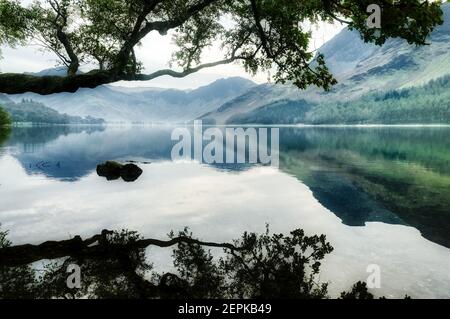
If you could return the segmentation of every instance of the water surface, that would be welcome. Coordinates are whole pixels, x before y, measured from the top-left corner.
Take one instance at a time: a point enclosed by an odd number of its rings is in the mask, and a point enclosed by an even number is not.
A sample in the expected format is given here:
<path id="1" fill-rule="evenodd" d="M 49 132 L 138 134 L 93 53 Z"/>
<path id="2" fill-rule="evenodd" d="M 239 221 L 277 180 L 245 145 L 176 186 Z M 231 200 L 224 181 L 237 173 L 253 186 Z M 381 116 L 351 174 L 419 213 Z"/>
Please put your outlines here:
<path id="1" fill-rule="evenodd" d="M 105 228 L 138 230 L 143 236 L 164 238 L 169 231 L 189 226 L 196 236 L 213 241 L 229 241 L 245 231 L 263 232 L 267 222 L 273 232 L 286 232 L 301 227 L 309 234 L 326 234 L 335 251 L 326 259 L 320 280 L 330 282 L 330 292 L 335 295 L 358 280 L 365 280 L 369 274 L 365 271 L 369 264 L 379 264 L 382 271 L 382 288 L 375 294 L 399 297 L 408 294 L 414 297 L 450 297 L 450 276 L 447 272 L 450 259 L 450 128 L 381 127 L 377 128 L 280 128 L 280 168 L 258 165 L 204 165 L 194 161 L 172 162 L 170 156 L 174 142 L 170 138 L 172 127 L 133 127 L 59 127 L 15 128 L 0 139 L 0 221 L 2 228 L 10 231 L 9 238 L 16 244 L 66 239 L 74 235 L 91 236 Z M 152 162 L 140 165 L 145 172 L 136 182 L 111 181 L 98 177 L 95 171 L 96 165 L 107 160 Z M 163 268 L 169 260 L 170 252 L 150 248 L 148 256 Z"/>

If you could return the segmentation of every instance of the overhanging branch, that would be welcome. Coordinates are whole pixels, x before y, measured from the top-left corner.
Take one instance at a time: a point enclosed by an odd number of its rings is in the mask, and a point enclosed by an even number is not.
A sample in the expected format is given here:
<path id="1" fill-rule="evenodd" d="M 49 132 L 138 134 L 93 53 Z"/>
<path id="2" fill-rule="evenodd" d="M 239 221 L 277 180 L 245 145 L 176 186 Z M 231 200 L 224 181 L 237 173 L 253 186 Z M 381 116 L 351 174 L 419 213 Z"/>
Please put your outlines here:
<path id="1" fill-rule="evenodd" d="M 110 83 L 121 80 L 113 75 L 112 73 L 105 71 L 95 71 L 89 73 L 71 76 L 62 77 L 54 76 L 46 76 L 42 77 L 24 74 L 10 73 L 0 74 L 0 92 L 8 94 L 19 94 L 28 92 L 32 92 L 44 95 L 56 93 L 67 92 L 74 93 L 80 88 L 94 88 L 100 85 Z"/>
<path id="2" fill-rule="evenodd" d="M 182 25 L 193 16 L 199 12 L 200 12 L 218 0 L 204 0 L 190 7 L 183 13 L 179 16 L 175 18 L 164 21 L 155 21 L 146 23 L 145 27 L 141 31 L 140 37 L 141 38 L 150 32 L 155 30 L 162 34 L 166 34 L 168 30 L 178 27 Z"/>
<path id="3" fill-rule="evenodd" d="M 122 75 L 118 75 L 114 72 L 97 70 L 87 73 L 68 77 L 48 76 L 41 77 L 31 75 L 10 73 L 0 74 L 0 92 L 8 94 L 20 94 L 28 92 L 32 92 L 44 95 L 56 93 L 67 92 L 73 93 L 82 88 L 94 88 L 100 85 L 116 82 L 121 80 L 130 81 L 148 81 L 166 75 L 177 78 L 182 78 L 199 71 L 203 69 L 234 62 L 234 61 L 248 59 L 244 56 L 232 56 L 232 57 L 217 61 L 198 65 L 198 66 L 182 71 L 177 71 L 169 69 L 160 70 L 150 74 Z"/>
<path id="4" fill-rule="evenodd" d="M 104 258 L 116 254 L 117 251 L 131 251 L 140 249 L 144 249 L 150 246 L 155 246 L 165 248 L 171 247 L 181 243 L 204 246 L 205 247 L 223 248 L 235 251 L 245 250 L 247 247 L 237 247 L 228 243 L 205 242 L 188 237 L 182 236 L 176 237 L 166 241 L 155 239 L 144 239 L 135 241 L 125 244 L 116 244 L 108 242 L 107 236 L 114 233 L 105 229 L 101 234 L 92 237 L 83 241 L 81 237 L 77 236 L 69 240 L 45 242 L 39 245 L 24 245 L 8 247 L 0 249 L 0 266 L 4 266 L 11 267 L 25 265 L 41 260 L 47 259 L 51 260 L 71 256 L 94 258 Z"/>
<path id="5" fill-rule="evenodd" d="M 220 65 L 228 64 L 234 62 L 240 58 L 235 57 L 230 58 L 214 62 L 202 64 L 195 67 L 187 69 L 183 71 L 176 71 L 169 69 L 160 70 L 148 75 L 137 75 L 136 80 L 151 80 L 161 76 L 167 75 L 173 77 L 178 78 L 182 78 L 199 71 L 202 69 L 214 67 Z"/>
<path id="6" fill-rule="evenodd" d="M 137 19 L 132 33 L 122 47 L 118 55 L 116 63 L 117 73 L 122 73 L 132 49 L 144 38 L 152 31 L 157 31 L 163 35 L 167 34 L 168 30 L 176 28 L 182 25 L 193 16 L 206 8 L 218 0 L 204 0 L 186 9 L 187 10 L 175 18 L 162 21 L 152 21 L 150 22 L 146 21 L 146 16 L 155 8 L 159 1 L 154 1 L 153 3 L 145 5 L 143 12 Z"/>

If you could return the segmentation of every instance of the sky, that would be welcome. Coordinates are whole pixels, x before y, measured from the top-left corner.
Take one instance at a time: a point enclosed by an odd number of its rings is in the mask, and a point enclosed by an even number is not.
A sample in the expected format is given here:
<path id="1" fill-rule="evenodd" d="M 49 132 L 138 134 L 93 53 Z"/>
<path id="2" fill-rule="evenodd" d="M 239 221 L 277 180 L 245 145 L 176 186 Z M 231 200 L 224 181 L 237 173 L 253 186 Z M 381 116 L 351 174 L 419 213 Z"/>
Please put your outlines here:
<path id="1" fill-rule="evenodd" d="M 212 68 L 205 69 L 181 79 L 172 78 L 168 76 L 161 77 L 150 81 L 138 82 L 119 82 L 114 85 L 133 87 L 153 87 L 187 89 L 194 89 L 198 87 L 206 85 L 218 79 L 230 77 L 238 76 L 250 79 L 258 83 L 263 83 L 267 82 L 268 74 L 262 73 L 252 76 L 246 73 L 242 66 L 237 63 L 233 64 L 223 65 Z M 3 46 L 1 50 L 3 58 L 0 61 L 0 72 L 14 72 L 18 73 L 27 72 L 36 72 L 57 66 L 57 60 L 54 54 L 47 52 L 42 52 L 39 47 L 30 43 L 26 46 L 11 48 Z M 139 60 L 142 61 L 145 68 L 144 73 L 150 73 L 162 69 L 169 68 L 168 63 L 174 50 L 174 46 L 170 34 L 166 36 L 162 36 L 157 32 L 152 32 L 143 40 L 141 45 L 136 49 L 136 53 Z M 342 30 L 344 26 L 338 23 L 332 25 L 323 23 L 311 29 L 313 35 L 310 49 L 315 50 Z M 204 54 L 202 63 L 215 61 L 223 58 L 219 49 L 216 45 Z"/>

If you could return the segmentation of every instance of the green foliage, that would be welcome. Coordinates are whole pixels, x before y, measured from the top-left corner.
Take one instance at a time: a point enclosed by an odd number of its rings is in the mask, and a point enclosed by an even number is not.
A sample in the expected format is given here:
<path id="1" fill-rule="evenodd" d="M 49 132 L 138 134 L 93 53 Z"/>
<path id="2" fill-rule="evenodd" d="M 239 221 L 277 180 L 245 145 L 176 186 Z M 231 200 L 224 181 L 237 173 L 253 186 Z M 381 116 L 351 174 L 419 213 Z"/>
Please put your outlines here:
<path id="1" fill-rule="evenodd" d="M 225 274 L 219 265 L 213 259 L 211 252 L 205 250 L 202 246 L 185 243 L 179 243 L 177 248 L 173 250 L 173 264 L 177 270 L 177 274 L 164 274 L 155 276 L 156 281 L 161 288 L 163 298 L 219 298 L 223 297 L 226 292 Z M 186 229 L 176 235 L 192 238 L 192 234 Z M 174 238 L 175 234 L 172 232 L 169 237 Z"/>
<path id="2" fill-rule="evenodd" d="M 442 23 L 442 12 L 438 2 L 431 3 L 418 0 L 383 1 L 369 0 L 326 0 L 169 0 L 153 1 L 139 0 L 135 1 L 119 0 L 37 0 L 27 7 L 11 0 L 0 0 L 0 42 L 10 44 L 32 38 L 41 43 L 44 49 L 52 51 L 68 69 L 68 75 L 75 75 L 81 63 L 95 62 L 100 70 L 109 71 L 105 81 L 130 80 L 147 80 L 161 75 L 185 76 L 206 67 L 239 61 L 249 73 L 275 70 L 273 78 L 278 83 L 290 82 L 300 88 L 305 88 L 311 84 L 328 89 L 336 82 L 326 66 L 323 56 L 309 50 L 311 34 L 309 27 L 304 26 L 324 21 L 347 19 L 350 28 L 359 30 L 364 40 L 382 44 L 390 37 L 401 37 L 414 44 L 422 44 L 435 26 Z M 146 76 L 139 75 L 143 67 L 136 57 L 135 49 L 152 30 L 166 36 L 171 30 L 177 49 L 173 56 L 172 62 L 182 68 L 181 72 L 162 70 Z M 366 11 L 368 4 L 380 4 L 382 11 L 382 29 L 367 29 L 366 21 L 369 15 Z M 219 42 L 224 56 L 214 62 L 202 64 L 202 53 L 214 44 Z M 62 90 L 74 90 L 70 85 Z"/>
<path id="3" fill-rule="evenodd" d="M 19 43 L 23 43 L 27 37 L 27 24 L 30 18 L 30 17 L 17 1 L 0 0 L 0 44 L 5 44 L 13 46 Z"/>
<path id="4" fill-rule="evenodd" d="M 0 146 L 9 138 L 11 130 L 9 126 L 11 123 L 11 119 L 8 113 L 4 111 L 4 110 L 1 106 L 0 109 Z M 1 242 L 0 240 L 0 244 L 1 246 Z"/>
<path id="5" fill-rule="evenodd" d="M 292 231 L 288 237 L 281 234 L 270 235 L 268 228 L 266 233 L 262 235 L 251 234 L 245 233 L 240 241 L 236 241 L 235 245 L 249 248 L 229 254 L 221 261 L 221 266 L 229 280 L 228 297 L 249 298 L 262 298 L 266 299 L 273 298 L 324 298 L 327 294 L 327 284 L 317 282 L 316 276 L 319 274 L 321 262 L 325 256 L 334 250 L 323 235 L 309 237 L 305 235 L 303 230 Z"/>
<path id="6" fill-rule="evenodd" d="M 0 231 L 0 249 L 3 248 L 11 246 L 11 242 L 7 239 L 8 231 Z M 0 225 L 1 227 L 1 223 Z"/>
<path id="7" fill-rule="evenodd" d="M 118 298 L 122 299 L 141 298 L 150 294 L 145 288 L 145 281 L 144 277 L 145 273 L 151 270 L 152 266 L 146 262 L 144 249 L 129 249 L 127 248 L 141 238 L 136 232 L 124 230 L 112 233 L 105 238 L 109 245 L 116 245 L 112 254 L 106 251 L 92 258 L 78 258 L 75 256 L 67 258 L 63 261 L 49 263 L 37 283 L 39 293 L 34 297 L 39 298 L 82 298 L 103 299 Z M 72 264 L 76 264 L 81 267 L 82 279 L 82 288 L 78 290 L 69 289 L 66 282 L 67 278 L 67 267 Z"/>
<path id="8" fill-rule="evenodd" d="M 226 256 L 214 262 L 212 254 L 199 245 L 181 243 L 174 251 L 174 265 L 177 269 L 178 276 L 176 281 L 172 282 L 172 286 L 165 283 L 176 294 L 165 296 L 172 298 L 183 297 L 198 298 L 324 298 L 327 294 L 327 284 L 321 284 L 316 281 L 322 259 L 333 250 L 325 236 L 306 236 L 302 230 L 292 231 L 289 237 L 279 234 L 270 235 L 268 228 L 265 234 L 244 233 L 241 239 L 234 242 L 235 247 L 246 247 L 237 251 L 225 250 Z M 190 233 L 185 230 L 178 235 L 192 237 Z M 178 295 L 181 290 L 182 294 Z"/>
<path id="9" fill-rule="evenodd" d="M 363 124 L 367 123 L 374 124 L 380 123 L 385 124 L 450 124 L 450 75 L 442 78 L 432 81 L 420 87 L 376 93 L 364 96 L 359 99 L 346 102 L 323 103 L 314 108 L 309 115 L 305 118 L 305 122 L 316 124 L 334 124 L 338 123 L 353 124 Z"/>
<path id="10" fill-rule="evenodd" d="M 296 177 L 312 189 L 316 198 L 348 225 L 361 226 L 368 220 L 372 221 L 380 219 L 380 205 L 398 217 L 397 221 L 388 218 L 387 222 L 400 222 L 418 229 L 425 238 L 446 247 L 450 247 L 450 166 L 448 165 L 450 157 L 450 131 L 449 127 L 435 128 L 367 128 L 333 128 L 284 129 L 280 131 L 282 143 L 280 153 L 280 170 Z M 364 195 L 366 199 L 356 200 L 360 192 Z M 347 198 L 353 198 L 352 203 L 348 202 Z"/>
<path id="11" fill-rule="evenodd" d="M 450 75 L 429 82 L 422 86 L 399 90 L 394 90 L 369 94 L 357 99 L 344 102 L 336 101 L 317 103 L 301 100 L 294 101 L 286 100 L 281 100 L 246 113 L 233 116 L 226 122 L 236 124 L 296 124 L 300 123 L 305 124 L 450 124 Z"/>
<path id="12" fill-rule="evenodd" d="M 197 243 L 180 242 L 173 252 L 175 273 L 153 273 L 152 277 L 147 276 L 152 267 L 146 260 L 145 247 L 137 244 L 143 241 L 137 232 L 124 231 L 109 233 L 103 231 L 96 254 L 81 255 L 77 254 L 47 265 L 41 275 L 33 276 L 33 270 L 24 265 L 20 271 L 0 266 L 1 282 L 14 282 L 13 289 L 7 292 L 0 290 L 0 298 L 10 297 L 17 298 L 29 297 L 40 298 L 210 298 L 327 298 L 327 284 L 319 283 L 316 278 L 319 273 L 321 262 L 333 249 L 324 236 L 306 236 L 302 230 L 294 230 L 288 237 L 281 234 L 270 235 L 268 229 L 265 234 L 244 233 L 241 239 L 234 242 L 236 249 L 224 248 L 224 255 L 217 260 L 213 257 L 212 253 Z M 70 263 L 81 266 L 82 286 L 80 290 L 72 290 L 67 287 L 67 267 Z M 0 232 L 0 243 L 5 243 L 2 247 L 9 246 L 5 232 Z M 192 240 L 191 233 L 186 229 L 177 235 Z M 176 238 L 172 232 L 169 237 Z M 23 273 L 21 278 L 16 276 Z"/>
<path id="13" fill-rule="evenodd" d="M 367 284 L 364 282 L 358 282 L 353 285 L 351 291 L 347 292 L 342 292 L 340 298 L 340 299 L 349 300 L 356 300 L 354 299 L 363 300 L 372 300 L 374 299 L 374 295 L 369 292 L 368 289 Z M 407 295 L 405 295 L 404 299 L 412 299 Z M 381 297 L 380 299 L 385 299 L 385 297 Z"/>
<path id="14" fill-rule="evenodd" d="M 9 125 L 11 123 L 11 119 L 8 113 L 0 106 L 0 127 L 2 126 Z"/>
<path id="15" fill-rule="evenodd" d="M 401 37 L 405 39 L 411 44 L 426 44 L 426 38 L 433 30 L 435 25 L 439 25 L 443 23 L 443 15 L 440 7 L 441 1 L 435 1 L 431 2 L 419 0 L 345 0 L 343 1 L 329 1 L 335 3 L 335 5 L 341 7 L 343 12 L 351 13 L 343 15 L 351 18 L 353 22 L 350 25 L 350 29 L 355 29 L 359 31 L 363 39 L 368 42 L 373 42 L 379 45 L 385 43 L 388 38 Z M 362 13 L 362 8 L 366 8 L 371 4 L 378 4 L 381 8 L 382 12 L 381 21 L 381 30 L 367 27 L 367 15 Z"/>
<path id="16" fill-rule="evenodd" d="M 374 295 L 369 292 L 368 291 L 367 284 L 363 282 L 358 282 L 352 287 L 351 291 L 347 292 L 342 292 L 341 295 L 341 299 L 355 299 L 370 300 L 374 299 Z"/>
<path id="17" fill-rule="evenodd" d="M 247 113 L 234 115 L 226 122 L 230 124 L 253 124 L 255 123 L 268 125 L 277 124 L 295 124 L 304 122 L 305 118 L 314 105 L 311 103 L 304 100 L 299 100 L 295 101 L 289 100 L 280 100 Z"/>
<path id="18" fill-rule="evenodd" d="M 36 287 L 37 282 L 35 276 L 35 272 L 31 267 L 27 265 L 16 267 L 5 267 L 0 265 L 0 299 L 30 299 L 36 296 L 37 292 Z M 0 230 L 0 249 L 11 246 L 11 242 L 7 238 L 8 232 Z"/>

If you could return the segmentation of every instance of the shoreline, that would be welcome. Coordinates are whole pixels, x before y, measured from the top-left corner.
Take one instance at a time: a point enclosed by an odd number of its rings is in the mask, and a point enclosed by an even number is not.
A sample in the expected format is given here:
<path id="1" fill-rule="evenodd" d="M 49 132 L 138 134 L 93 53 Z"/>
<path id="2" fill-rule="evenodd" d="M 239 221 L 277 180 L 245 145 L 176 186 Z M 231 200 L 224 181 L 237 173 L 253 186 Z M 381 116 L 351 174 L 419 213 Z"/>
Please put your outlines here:
<path id="1" fill-rule="evenodd" d="M 205 127 L 263 127 L 296 128 L 385 128 L 446 128 L 450 128 L 450 124 L 304 124 L 298 123 L 300 124 L 216 124 L 218 125 L 210 124 L 201 124 Z M 10 127 L 8 128 L 23 127 L 36 127 L 59 126 L 80 126 L 127 127 L 181 127 L 179 126 L 188 127 L 194 127 L 194 123 L 137 123 L 114 123 L 92 124 L 72 123 L 66 124 L 44 123 L 34 123 L 26 122 L 28 123 L 18 122 L 3 126 L 0 126 L 1 128 Z"/>

